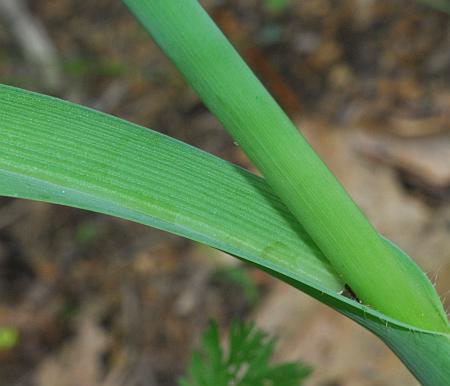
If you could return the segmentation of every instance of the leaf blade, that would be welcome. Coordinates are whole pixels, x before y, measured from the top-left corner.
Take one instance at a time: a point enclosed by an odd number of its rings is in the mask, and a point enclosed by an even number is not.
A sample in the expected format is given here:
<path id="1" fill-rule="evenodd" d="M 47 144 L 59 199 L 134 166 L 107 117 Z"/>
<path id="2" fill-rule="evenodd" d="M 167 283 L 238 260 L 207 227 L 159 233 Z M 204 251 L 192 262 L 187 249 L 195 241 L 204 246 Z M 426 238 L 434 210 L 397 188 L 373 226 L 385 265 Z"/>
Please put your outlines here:
<path id="1" fill-rule="evenodd" d="M 302 271 L 313 281 L 323 282 L 338 291 L 343 284 L 309 238 L 262 179 L 242 169 L 185 144 L 163 135 L 124 121 L 71 103 L 0 85 L 0 102 L 2 106 L 0 113 L 0 194 L 52 202 L 102 212 L 142 223 L 193 239 L 237 255 L 250 254 L 285 265 L 287 269 Z"/>
<path id="2" fill-rule="evenodd" d="M 415 328 L 339 295 L 342 284 L 322 255 L 285 207 L 262 179 L 213 156 L 169 138 L 110 116 L 63 101 L 10 87 L 0 85 L 0 195 L 45 201 L 108 214 L 162 229 L 203 243 L 230 253 L 267 271 L 354 320 L 382 338 L 399 356 L 424 385 L 445 385 L 450 377 L 450 335 Z M 123 146 L 120 155 L 134 160 L 127 167 L 131 170 L 142 166 L 143 152 L 151 152 L 163 148 L 175 157 L 187 170 L 168 167 L 175 165 L 172 159 L 163 161 L 167 175 L 151 174 L 168 191 L 176 190 L 177 194 L 161 197 L 161 186 L 152 190 L 152 185 L 142 174 L 138 176 L 148 182 L 147 187 L 155 196 L 152 203 L 148 203 L 149 196 L 139 188 L 133 189 L 134 176 L 129 182 L 133 199 L 123 194 L 123 181 L 115 192 L 111 189 L 113 180 L 103 184 L 95 160 L 95 154 L 102 158 L 105 154 L 85 141 L 83 148 L 76 150 L 72 141 L 96 131 L 97 135 L 103 126 L 103 141 L 113 150 L 103 167 L 103 172 L 117 167 L 117 148 Z M 192 168 L 193 163 L 210 177 L 199 184 L 190 176 L 193 200 L 190 208 L 186 208 L 186 201 L 178 208 L 186 214 L 177 222 L 169 201 L 184 198 L 179 189 L 187 186 L 170 183 L 173 177 Z M 80 162 L 64 162 L 65 158 L 61 158 L 60 135 L 64 128 L 68 141 L 67 151 L 78 152 Z M 43 154 L 34 152 L 32 159 L 23 153 L 25 140 L 35 145 L 40 143 L 36 136 L 46 139 L 48 146 Z M 211 205 L 211 199 L 215 203 L 227 203 L 235 208 L 227 215 L 211 211 L 206 206 Z M 218 176 L 228 183 L 216 196 L 217 185 L 212 183 Z M 201 212 L 204 208 L 209 214 L 210 222 L 203 216 L 186 219 L 194 211 Z M 149 147 L 132 144 L 145 138 Z M 78 167 L 76 177 L 68 175 L 72 167 Z M 90 121 L 81 131 L 79 120 Z M 62 164 L 52 165 L 56 157 Z M 28 106 L 27 114 L 23 113 L 23 106 Z M 41 154 L 40 162 L 36 163 L 37 154 Z M 237 228 L 235 221 L 243 222 Z M 160 162 L 156 155 L 153 162 Z M 89 157 L 94 157 L 93 162 L 89 163 Z M 54 128 L 46 131 L 43 127 Z M 25 130 L 31 126 L 34 130 Z M 34 106 L 30 111 L 30 103 Z"/>

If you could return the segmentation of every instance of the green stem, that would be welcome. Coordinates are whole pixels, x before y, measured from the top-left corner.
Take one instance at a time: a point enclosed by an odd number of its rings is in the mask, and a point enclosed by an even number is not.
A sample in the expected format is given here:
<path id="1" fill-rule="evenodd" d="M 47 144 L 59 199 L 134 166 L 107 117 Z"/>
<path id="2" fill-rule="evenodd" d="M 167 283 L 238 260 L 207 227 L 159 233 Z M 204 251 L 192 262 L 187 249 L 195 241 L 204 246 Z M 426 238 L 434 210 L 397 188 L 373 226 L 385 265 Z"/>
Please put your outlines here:
<path id="1" fill-rule="evenodd" d="M 363 302 L 392 317 L 418 327 L 439 331 L 449 331 L 449 325 L 441 303 L 432 285 L 420 269 L 406 255 L 392 253 L 342 187 L 278 105 L 254 75 L 196 0 L 124 0 L 159 45 L 171 59 L 207 105 L 237 142 L 310 235 L 337 271 Z"/>

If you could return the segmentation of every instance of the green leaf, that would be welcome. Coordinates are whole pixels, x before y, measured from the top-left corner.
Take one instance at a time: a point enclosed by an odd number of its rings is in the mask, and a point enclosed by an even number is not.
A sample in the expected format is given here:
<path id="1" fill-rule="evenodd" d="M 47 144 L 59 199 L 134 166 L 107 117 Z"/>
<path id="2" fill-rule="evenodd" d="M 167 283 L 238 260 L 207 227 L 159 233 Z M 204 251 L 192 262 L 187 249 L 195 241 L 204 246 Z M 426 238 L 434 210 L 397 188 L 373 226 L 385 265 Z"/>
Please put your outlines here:
<path id="1" fill-rule="evenodd" d="M 0 85 L 0 195 L 27 198 L 67 205 L 113 215 L 171 232 L 203 243 L 256 263 L 263 261 L 270 265 L 279 265 L 290 271 L 296 271 L 312 282 L 323 283 L 335 291 L 341 291 L 343 284 L 314 244 L 263 180 L 240 168 L 169 137 L 110 116 L 60 100 Z"/>
<path id="2" fill-rule="evenodd" d="M 147 129 L 101 113 L 53 98 L 6 86 L 0 86 L 0 195 L 51 202 L 112 215 L 162 229 L 203 243 L 227 252 L 264 269 L 356 321 L 376 334 L 386 342 L 425 385 L 446 386 L 450 377 L 450 335 L 423 330 L 403 323 L 340 295 L 343 285 L 320 251 L 262 178 L 190 146 Z"/>
<path id="3" fill-rule="evenodd" d="M 185 379 L 180 380 L 180 386 L 232 386 L 299 386 L 304 378 L 310 374 L 310 368 L 294 363 L 285 363 L 273 366 L 269 362 L 273 354 L 275 341 L 269 338 L 265 332 L 256 328 L 253 324 L 235 321 L 232 325 L 228 345 L 228 354 L 225 354 L 221 346 L 216 322 L 212 321 L 204 333 L 202 341 L 202 350 L 194 352 L 188 371 L 189 380 Z"/>

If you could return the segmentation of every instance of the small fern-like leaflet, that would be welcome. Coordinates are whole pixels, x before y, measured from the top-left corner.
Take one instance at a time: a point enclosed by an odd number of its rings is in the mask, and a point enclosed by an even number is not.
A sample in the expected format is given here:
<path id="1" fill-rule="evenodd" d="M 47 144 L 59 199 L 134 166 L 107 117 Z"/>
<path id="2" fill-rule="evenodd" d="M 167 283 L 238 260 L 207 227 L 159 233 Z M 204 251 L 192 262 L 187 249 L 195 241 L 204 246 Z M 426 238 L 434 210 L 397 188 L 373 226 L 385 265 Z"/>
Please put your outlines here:
<path id="1" fill-rule="evenodd" d="M 310 368 L 297 363 L 286 363 L 274 365 L 270 364 L 276 341 L 263 331 L 256 328 L 254 324 L 235 321 L 232 325 L 227 350 L 222 348 L 216 321 L 211 321 L 204 333 L 202 339 L 202 349 L 194 352 L 188 369 L 188 377 L 179 381 L 179 386 L 301 386 L 302 382 L 311 372 Z"/>

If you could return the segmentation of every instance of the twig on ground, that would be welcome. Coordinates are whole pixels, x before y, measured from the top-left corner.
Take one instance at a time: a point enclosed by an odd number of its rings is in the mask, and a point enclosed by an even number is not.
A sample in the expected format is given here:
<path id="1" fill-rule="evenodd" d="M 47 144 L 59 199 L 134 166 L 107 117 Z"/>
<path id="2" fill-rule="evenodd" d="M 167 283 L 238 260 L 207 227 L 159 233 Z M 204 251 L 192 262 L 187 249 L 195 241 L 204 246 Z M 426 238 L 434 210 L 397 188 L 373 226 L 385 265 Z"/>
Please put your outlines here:
<path id="1" fill-rule="evenodd" d="M 41 75 L 43 85 L 48 91 L 57 92 L 62 89 L 63 81 L 63 77 L 58 58 L 57 51 L 50 37 L 41 22 L 34 16 L 30 12 L 26 4 L 23 0 L 0 0 L 0 17 L 9 28 L 14 37 L 21 49 L 24 55 L 31 65 L 36 66 L 38 71 Z"/>

